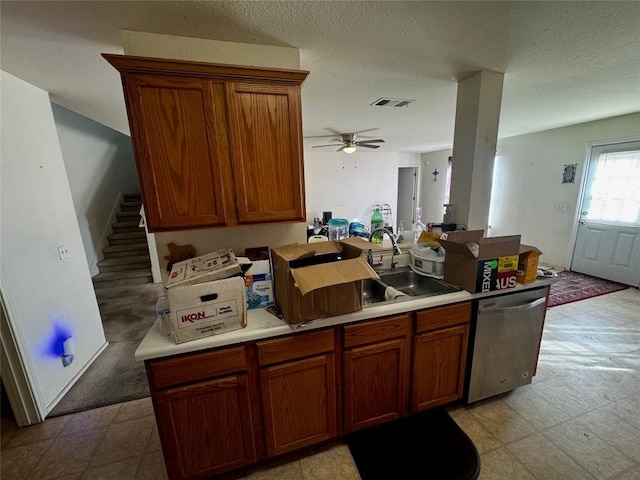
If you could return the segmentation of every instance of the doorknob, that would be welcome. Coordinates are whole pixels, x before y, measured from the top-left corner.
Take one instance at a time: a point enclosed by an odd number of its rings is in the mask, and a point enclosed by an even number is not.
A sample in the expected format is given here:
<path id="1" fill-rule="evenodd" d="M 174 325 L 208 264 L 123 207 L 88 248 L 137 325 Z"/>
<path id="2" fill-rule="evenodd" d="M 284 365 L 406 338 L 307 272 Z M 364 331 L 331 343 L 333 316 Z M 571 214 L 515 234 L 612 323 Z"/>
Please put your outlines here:
<path id="1" fill-rule="evenodd" d="M 584 225 L 585 224 L 588 222 L 585 220 L 581 220 L 579 223 Z"/>

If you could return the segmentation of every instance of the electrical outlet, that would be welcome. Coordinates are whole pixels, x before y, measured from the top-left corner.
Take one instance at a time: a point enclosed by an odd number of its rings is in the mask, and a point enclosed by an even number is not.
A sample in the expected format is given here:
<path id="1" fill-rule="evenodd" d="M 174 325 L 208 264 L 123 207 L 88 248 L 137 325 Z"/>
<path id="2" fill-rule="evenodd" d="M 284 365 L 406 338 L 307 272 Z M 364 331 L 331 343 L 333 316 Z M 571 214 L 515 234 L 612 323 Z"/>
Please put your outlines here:
<path id="1" fill-rule="evenodd" d="M 566 204 L 558 204 L 554 205 L 554 210 L 561 213 L 566 212 Z"/>
<path id="2" fill-rule="evenodd" d="M 57 247 L 60 260 L 62 260 L 70 257 L 71 255 L 68 245 L 64 244 Z"/>

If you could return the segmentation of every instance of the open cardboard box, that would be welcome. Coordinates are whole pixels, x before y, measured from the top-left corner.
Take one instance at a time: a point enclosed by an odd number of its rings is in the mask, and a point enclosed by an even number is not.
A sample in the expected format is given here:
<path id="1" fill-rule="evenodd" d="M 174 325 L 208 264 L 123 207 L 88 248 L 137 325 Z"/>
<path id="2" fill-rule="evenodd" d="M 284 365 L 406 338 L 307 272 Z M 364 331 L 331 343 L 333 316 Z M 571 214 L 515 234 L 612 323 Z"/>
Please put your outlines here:
<path id="1" fill-rule="evenodd" d="M 516 286 L 517 273 L 521 235 L 493 237 L 483 237 L 484 230 L 449 232 L 447 240 L 440 239 L 439 242 L 445 250 L 445 257 L 444 280 L 452 284 L 457 285 L 472 293 L 482 292 L 512 288 Z M 478 244 L 477 256 L 469 249 L 468 244 Z"/>
<path id="2" fill-rule="evenodd" d="M 356 237 L 338 241 L 320 242 L 308 244 L 291 244 L 273 248 L 271 252 L 273 264 L 276 302 L 282 313 L 284 319 L 289 323 L 299 323 L 315 319 L 362 310 L 362 280 L 379 277 L 362 255 L 369 250 L 377 250 L 381 247 Z"/>
<path id="3" fill-rule="evenodd" d="M 247 299 L 245 285 L 240 265 L 231 249 L 224 249 L 177 263 L 172 268 L 166 287 L 170 305 L 174 339 L 177 344 L 221 333 L 246 327 L 247 314 Z"/>

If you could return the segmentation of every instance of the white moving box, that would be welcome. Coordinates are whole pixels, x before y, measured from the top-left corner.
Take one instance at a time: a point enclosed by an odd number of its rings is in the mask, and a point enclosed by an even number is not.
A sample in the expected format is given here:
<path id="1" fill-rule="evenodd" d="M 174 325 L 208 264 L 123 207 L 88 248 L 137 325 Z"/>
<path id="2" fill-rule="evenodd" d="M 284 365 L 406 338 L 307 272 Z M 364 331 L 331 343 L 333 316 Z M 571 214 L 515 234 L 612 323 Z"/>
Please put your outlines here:
<path id="1" fill-rule="evenodd" d="M 215 252 L 174 264 L 166 287 L 170 305 L 174 339 L 177 344 L 246 327 L 247 298 L 244 280 L 241 275 L 241 268 L 232 250 L 224 249 Z"/>
<path id="2" fill-rule="evenodd" d="M 205 281 L 216 280 L 230 277 L 237 274 L 241 274 L 242 270 L 238 261 L 233 251 L 229 248 L 225 248 L 217 251 L 200 256 L 180 262 L 175 263 L 172 268 L 166 287 L 169 289 L 176 286 L 190 285 L 196 283 L 201 283 Z"/>

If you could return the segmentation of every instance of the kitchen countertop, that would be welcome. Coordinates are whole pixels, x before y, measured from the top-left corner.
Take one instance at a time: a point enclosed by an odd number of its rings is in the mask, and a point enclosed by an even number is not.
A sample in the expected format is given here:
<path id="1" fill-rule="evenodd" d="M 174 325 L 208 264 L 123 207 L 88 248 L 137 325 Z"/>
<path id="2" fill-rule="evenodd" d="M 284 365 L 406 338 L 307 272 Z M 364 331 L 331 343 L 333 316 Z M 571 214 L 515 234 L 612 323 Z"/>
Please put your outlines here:
<path id="1" fill-rule="evenodd" d="M 135 360 L 140 361 L 159 358 L 237 344 L 249 341 L 261 340 L 298 332 L 303 332 L 336 325 L 349 323 L 412 311 L 521 291 L 549 285 L 555 282 L 555 278 L 541 279 L 525 285 L 519 284 L 514 288 L 503 291 L 495 291 L 473 294 L 463 290 L 458 292 L 422 298 L 402 297 L 394 302 L 368 306 L 359 311 L 347 314 L 317 319 L 304 324 L 289 324 L 263 309 L 251 309 L 247 311 L 247 327 L 179 344 L 176 344 L 172 338 L 161 334 L 156 321 L 135 351 Z"/>

